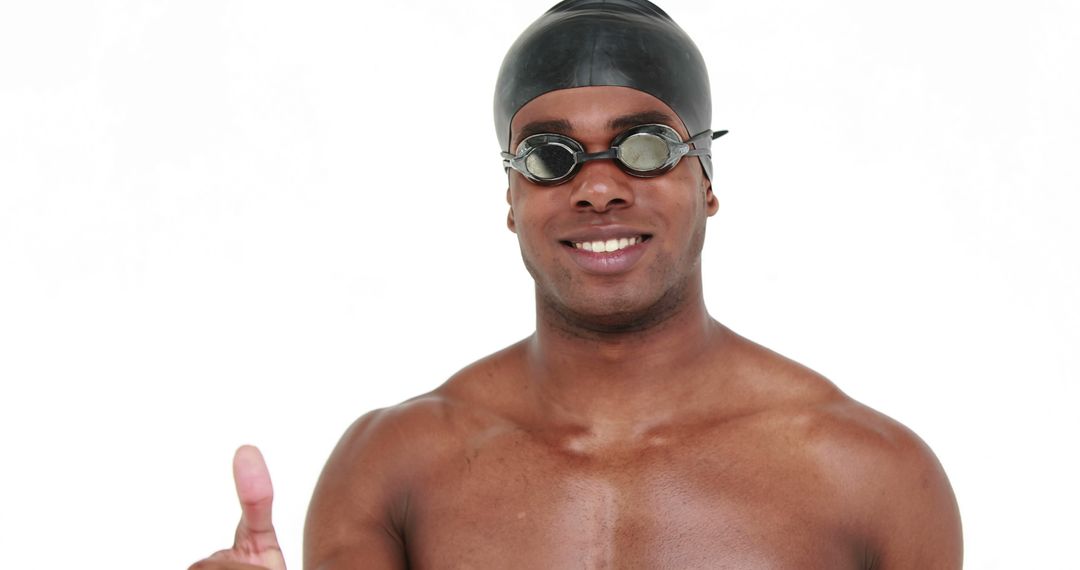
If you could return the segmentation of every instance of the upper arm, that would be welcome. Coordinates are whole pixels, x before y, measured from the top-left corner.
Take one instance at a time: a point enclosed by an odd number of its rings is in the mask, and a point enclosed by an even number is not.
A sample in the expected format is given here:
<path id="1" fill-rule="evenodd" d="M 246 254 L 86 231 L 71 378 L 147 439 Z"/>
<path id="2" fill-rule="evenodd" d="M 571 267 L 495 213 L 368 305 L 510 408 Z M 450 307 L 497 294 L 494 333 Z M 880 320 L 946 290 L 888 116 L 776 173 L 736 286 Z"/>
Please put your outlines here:
<path id="1" fill-rule="evenodd" d="M 350 570 L 354 569 L 391 570 L 407 568 L 404 539 L 401 531 L 408 493 L 406 481 L 400 475 L 407 472 L 405 448 L 400 425 L 402 418 L 393 410 L 376 410 L 360 418 L 346 432 L 330 456 L 315 488 L 308 511 L 304 534 L 304 568 L 308 570 Z"/>

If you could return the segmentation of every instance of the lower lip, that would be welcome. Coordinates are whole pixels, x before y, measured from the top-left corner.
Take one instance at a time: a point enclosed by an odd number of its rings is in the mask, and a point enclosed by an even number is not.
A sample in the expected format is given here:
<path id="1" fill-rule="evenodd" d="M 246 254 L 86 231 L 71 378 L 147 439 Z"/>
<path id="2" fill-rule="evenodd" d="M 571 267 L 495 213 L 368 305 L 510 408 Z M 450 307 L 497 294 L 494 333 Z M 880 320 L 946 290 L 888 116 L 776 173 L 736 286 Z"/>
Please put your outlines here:
<path id="1" fill-rule="evenodd" d="M 628 247 L 612 252 L 593 252 L 563 244 L 569 251 L 571 259 L 581 268 L 590 273 L 609 275 L 627 272 L 644 254 L 650 239 Z"/>

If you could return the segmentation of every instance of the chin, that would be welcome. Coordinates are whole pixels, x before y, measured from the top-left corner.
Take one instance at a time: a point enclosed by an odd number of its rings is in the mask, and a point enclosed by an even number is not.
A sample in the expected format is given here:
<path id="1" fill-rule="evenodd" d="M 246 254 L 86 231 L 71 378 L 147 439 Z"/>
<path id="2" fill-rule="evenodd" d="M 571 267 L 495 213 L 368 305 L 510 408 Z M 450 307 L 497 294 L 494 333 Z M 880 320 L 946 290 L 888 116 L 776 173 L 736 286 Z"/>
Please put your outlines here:
<path id="1" fill-rule="evenodd" d="M 645 330 L 663 323 L 681 311 L 693 296 L 695 287 L 700 288 L 700 244 L 696 256 L 681 263 L 660 263 L 646 269 L 645 273 L 623 279 L 598 280 L 578 275 L 572 267 L 554 267 L 542 272 L 531 261 L 536 257 L 523 254 L 522 259 L 535 284 L 538 318 L 572 335 L 613 334 Z M 675 272 L 675 266 L 690 268 L 684 272 Z"/>
<path id="2" fill-rule="evenodd" d="M 606 294 L 602 293 L 588 296 L 575 296 L 568 300 L 537 288 L 538 306 L 555 324 L 568 331 L 583 333 L 623 333 L 643 330 L 654 327 L 674 315 L 685 300 L 685 287 L 673 287 L 653 296 Z"/>

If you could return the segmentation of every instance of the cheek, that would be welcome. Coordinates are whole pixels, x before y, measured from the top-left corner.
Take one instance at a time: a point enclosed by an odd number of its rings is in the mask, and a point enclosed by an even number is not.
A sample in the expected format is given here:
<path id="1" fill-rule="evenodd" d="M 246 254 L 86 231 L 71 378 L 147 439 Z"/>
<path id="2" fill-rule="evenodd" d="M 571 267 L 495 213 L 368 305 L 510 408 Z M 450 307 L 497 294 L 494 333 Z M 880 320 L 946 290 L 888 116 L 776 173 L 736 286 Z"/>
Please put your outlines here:
<path id="1" fill-rule="evenodd" d="M 656 217 L 660 227 L 665 228 L 670 237 L 685 236 L 695 233 L 700 226 L 702 226 L 707 215 L 703 192 L 690 181 L 680 179 L 656 188 L 648 194 L 646 199 L 639 199 L 639 205 L 643 206 L 642 210 L 650 212 Z"/>
<path id="2" fill-rule="evenodd" d="M 522 251 L 534 257 L 543 244 L 548 241 L 546 223 L 551 217 L 551 196 L 537 192 L 530 192 L 530 188 L 515 188 L 511 186 L 511 207 L 513 208 L 517 238 Z"/>
<path id="3" fill-rule="evenodd" d="M 709 216 L 707 200 L 707 184 L 698 161 L 694 160 L 680 164 L 680 178 L 679 183 L 682 190 L 680 194 L 680 203 L 695 226 Z"/>

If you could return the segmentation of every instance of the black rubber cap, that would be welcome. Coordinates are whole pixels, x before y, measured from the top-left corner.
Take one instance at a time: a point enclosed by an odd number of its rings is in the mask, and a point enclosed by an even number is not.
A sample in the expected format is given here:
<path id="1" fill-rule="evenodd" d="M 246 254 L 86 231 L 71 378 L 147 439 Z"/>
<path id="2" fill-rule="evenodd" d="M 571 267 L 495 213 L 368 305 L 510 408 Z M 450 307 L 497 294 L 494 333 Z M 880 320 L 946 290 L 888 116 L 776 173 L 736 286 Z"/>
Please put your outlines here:
<path id="1" fill-rule="evenodd" d="M 566 0 L 554 6 L 523 32 L 511 47 L 503 61 L 495 89 L 494 114 L 496 131 L 502 149 L 509 151 L 511 121 L 520 108 L 533 99 L 549 91 L 586 86 L 623 86 L 643 91 L 663 101 L 677 113 L 690 135 L 710 129 L 711 119 L 710 85 L 704 60 L 693 41 L 665 12 L 647 0 Z M 700 156 L 707 177 L 712 175 L 711 160 Z"/>

